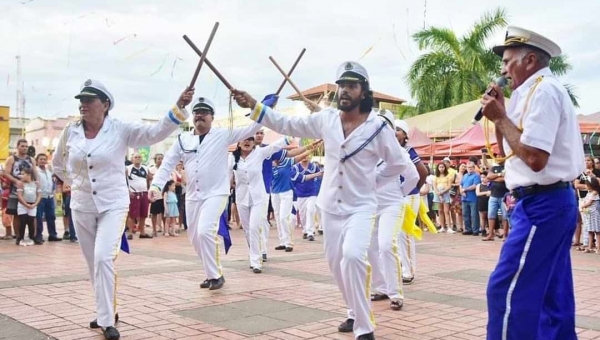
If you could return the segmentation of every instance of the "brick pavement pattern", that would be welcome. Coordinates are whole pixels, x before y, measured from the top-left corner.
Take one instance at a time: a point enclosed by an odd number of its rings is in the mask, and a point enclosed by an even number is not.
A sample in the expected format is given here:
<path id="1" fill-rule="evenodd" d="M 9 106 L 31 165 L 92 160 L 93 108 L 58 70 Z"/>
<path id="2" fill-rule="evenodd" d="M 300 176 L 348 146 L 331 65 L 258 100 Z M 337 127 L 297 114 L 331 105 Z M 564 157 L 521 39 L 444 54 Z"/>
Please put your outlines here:
<path id="1" fill-rule="evenodd" d="M 352 335 L 337 333 L 337 326 L 345 319 L 346 311 L 341 295 L 334 284 L 323 255 L 322 236 L 312 243 L 301 239 L 301 230 L 295 230 L 296 243 L 292 254 L 269 249 L 269 260 L 263 268 L 263 274 L 253 274 L 249 268 L 247 247 L 241 230 L 232 230 L 234 244 L 229 255 L 222 255 L 226 283 L 223 289 L 214 291 L 198 288 L 204 279 L 201 266 L 185 236 L 130 241 L 132 255 L 121 253 L 117 261 L 119 329 L 122 339 L 183 339 L 187 340 L 216 339 L 352 339 Z M 387 301 L 372 303 L 378 325 L 376 332 L 377 339 L 433 339 L 472 340 L 485 338 L 486 313 L 485 292 L 488 277 L 497 260 L 502 241 L 482 242 L 477 237 L 445 234 L 432 235 L 425 233 L 423 241 L 418 244 L 418 274 L 413 285 L 405 286 L 405 304 L 402 311 L 390 311 Z M 30 340 L 35 339 L 103 339 L 101 331 L 88 329 L 88 324 L 95 317 L 94 302 L 85 264 L 78 245 L 63 241 L 28 247 L 19 247 L 8 241 L 0 241 L 0 339 Z M 572 251 L 577 305 L 577 331 L 580 339 L 600 339 L 600 295 L 597 290 L 600 279 L 600 256 Z M 272 232 L 271 249 L 276 243 L 276 232 Z"/>

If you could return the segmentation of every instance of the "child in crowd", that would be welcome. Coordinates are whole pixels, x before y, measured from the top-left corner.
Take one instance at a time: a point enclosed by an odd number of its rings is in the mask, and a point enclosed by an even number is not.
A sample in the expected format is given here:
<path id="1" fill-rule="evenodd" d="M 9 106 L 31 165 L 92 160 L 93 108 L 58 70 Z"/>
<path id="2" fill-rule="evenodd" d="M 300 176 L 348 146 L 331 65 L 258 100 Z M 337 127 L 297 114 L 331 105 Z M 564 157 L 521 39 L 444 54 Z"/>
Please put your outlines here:
<path id="1" fill-rule="evenodd" d="M 589 177 L 586 183 L 588 192 L 583 201 L 581 207 L 581 211 L 583 220 L 584 232 L 588 232 L 589 238 L 588 246 L 584 252 L 587 253 L 591 253 L 595 252 L 600 255 L 599 245 L 600 237 L 600 218 L 599 203 L 600 183 L 596 177 Z"/>
<path id="2" fill-rule="evenodd" d="M 23 188 L 17 189 L 17 194 L 18 202 L 17 211 L 19 218 L 19 229 L 16 244 L 23 246 L 29 246 L 34 244 L 35 236 L 35 221 L 37 213 L 37 206 L 41 200 L 41 189 L 38 183 L 34 181 L 34 173 L 32 168 L 25 168 L 21 170 L 21 180 L 23 183 Z M 29 240 L 25 242 L 25 228 L 28 227 L 29 233 Z M 42 244 L 42 241 L 35 241 L 35 244 Z"/>
<path id="3" fill-rule="evenodd" d="M 504 197 L 503 199 L 504 211 L 506 212 L 506 216 L 503 216 L 507 223 L 504 224 L 504 231 L 503 235 L 505 241 L 508 236 L 510 228 L 510 219 L 513 211 L 516 205 L 516 199 L 512 194 L 511 192 L 507 192 Z"/>
<path id="4" fill-rule="evenodd" d="M 163 192 L 163 198 L 165 206 L 165 227 L 164 236 L 179 236 L 178 230 L 175 232 L 175 226 L 179 213 L 178 201 L 176 193 L 176 184 L 173 180 L 169 180 L 165 185 Z"/>

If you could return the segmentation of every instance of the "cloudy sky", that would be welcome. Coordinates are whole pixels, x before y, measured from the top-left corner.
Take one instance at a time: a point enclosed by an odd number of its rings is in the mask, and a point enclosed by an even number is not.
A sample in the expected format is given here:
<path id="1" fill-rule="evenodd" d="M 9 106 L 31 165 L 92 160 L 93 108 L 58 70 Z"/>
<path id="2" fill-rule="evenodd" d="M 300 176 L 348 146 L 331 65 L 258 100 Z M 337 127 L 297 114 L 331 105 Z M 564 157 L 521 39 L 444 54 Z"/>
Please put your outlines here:
<path id="1" fill-rule="evenodd" d="M 289 68 L 302 48 L 307 51 L 292 78 L 301 90 L 334 80 L 336 68 L 343 60 L 360 60 L 369 71 L 373 89 L 411 101 L 405 77 L 410 65 L 421 53 L 409 37 L 424 26 L 445 26 L 462 35 L 484 13 L 500 6 L 506 9 L 511 24 L 535 30 L 555 40 L 569 57 L 573 69 L 562 81 L 575 85 L 581 104 L 580 113 L 587 114 L 600 111 L 600 101 L 597 93 L 600 88 L 600 21 L 596 19 L 600 9 L 599 0 L 507 0 L 500 2 L 485 0 L 405 0 L 373 1 L 273 0 L 268 1 L 162 0 L 104 0 L 98 1 L 0 0 L 0 105 L 15 106 L 17 85 L 16 56 L 21 55 L 27 117 L 58 117 L 77 114 L 77 102 L 73 97 L 87 78 L 102 80 L 114 95 L 116 107 L 112 114 L 126 120 L 156 117 L 173 103 L 191 78 L 198 59 L 181 37 L 185 33 L 202 49 L 216 20 L 221 24 L 207 56 L 235 87 L 247 90 L 258 98 L 276 90 L 282 78 L 267 58 L 271 54 L 285 69 Z M 228 92 L 206 66 L 202 68 L 195 93 L 213 99 L 222 115 L 227 114 Z M 499 31 L 489 44 L 501 42 L 505 32 Z M 286 97 L 294 92 L 288 84 L 282 94 Z M 290 105 L 289 101 L 281 101 L 280 105 Z"/>

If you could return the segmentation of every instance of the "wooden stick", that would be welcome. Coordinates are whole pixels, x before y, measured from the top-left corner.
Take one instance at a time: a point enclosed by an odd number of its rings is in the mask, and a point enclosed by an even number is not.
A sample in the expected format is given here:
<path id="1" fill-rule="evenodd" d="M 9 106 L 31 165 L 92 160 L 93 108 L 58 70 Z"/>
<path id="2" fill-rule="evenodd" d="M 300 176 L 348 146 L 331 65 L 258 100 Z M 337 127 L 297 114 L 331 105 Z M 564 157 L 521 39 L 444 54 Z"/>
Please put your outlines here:
<path id="1" fill-rule="evenodd" d="M 197 79 L 202 66 L 206 58 L 209 49 L 213 39 L 215 35 L 219 25 L 219 22 L 216 22 L 213 27 L 212 31 L 210 35 L 207 43 L 204 49 L 204 51 L 200 57 L 200 60 L 190 83 L 189 88 L 194 88 Z"/>
<path id="2" fill-rule="evenodd" d="M 303 48 L 301 52 L 294 63 L 290 70 L 287 74 L 288 78 L 291 77 L 292 74 L 296 67 L 306 50 L 306 48 Z M 278 96 L 284 87 L 287 81 L 287 79 L 284 79 L 275 94 Z"/>
<path id="3" fill-rule="evenodd" d="M 231 90 L 233 89 L 232 85 L 228 82 L 210 61 L 206 58 L 204 62 L 206 63 L 206 64 L 228 89 Z M 199 49 L 191 40 L 187 35 L 184 35 L 183 38 L 188 44 L 199 56 L 203 55 L 201 51 Z"/>
<path id="4" fill-rule="evenodd" d="M 301 98 L 304 101 L 310 105 L 314 107 L 319 107 L 317 103 L 315 103 L 304 96 L 299 89 L 287 75 L 274 59 L 272 56 L 268 56 L 271 61 L 279 71 L 294 89 Z"/>

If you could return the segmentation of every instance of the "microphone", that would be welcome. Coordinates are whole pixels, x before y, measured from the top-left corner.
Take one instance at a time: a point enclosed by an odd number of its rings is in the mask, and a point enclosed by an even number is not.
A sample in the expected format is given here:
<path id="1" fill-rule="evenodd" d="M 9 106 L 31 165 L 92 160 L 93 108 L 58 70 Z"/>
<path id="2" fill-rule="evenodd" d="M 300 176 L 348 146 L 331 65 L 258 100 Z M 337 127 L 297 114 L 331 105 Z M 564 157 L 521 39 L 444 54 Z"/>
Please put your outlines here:
<path id="1" fill-rule="evenodd" d="M 495 82 L 500 88 L 504 88 L 507 84 L 507 80 L 505 77 L 501 76 L 497 78 Z M 482 108 L 481 107 L 475 115 L 471 123 L 475 124 L 481 120 L 483 116 Z M 493 87 L 490 90 L 486 92 L 487 95 L 491 95 L 494 91 Z"/>

